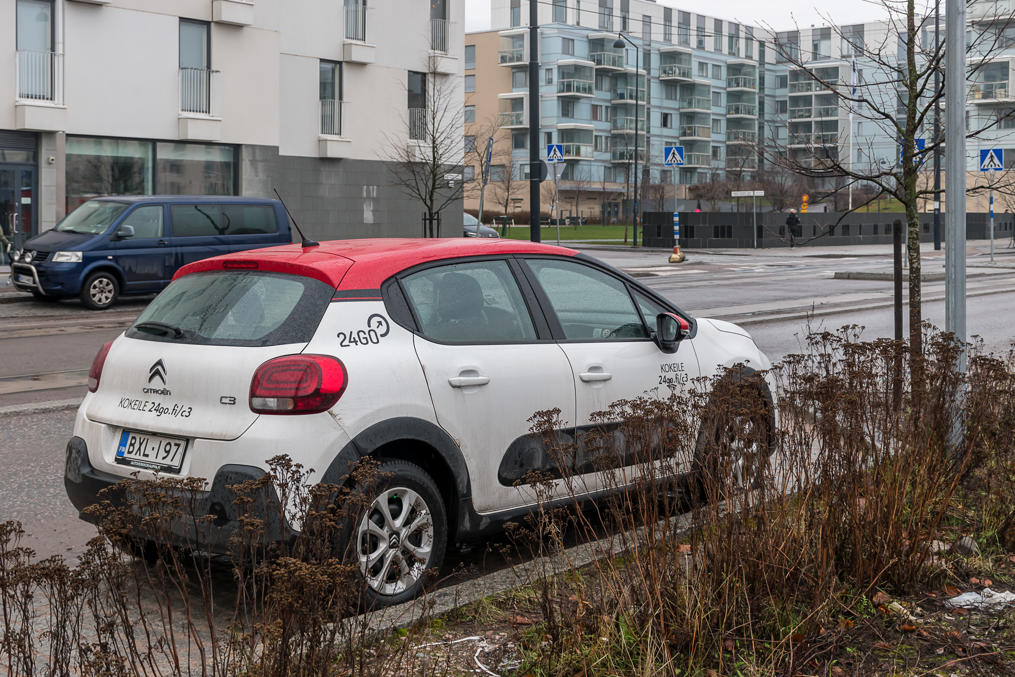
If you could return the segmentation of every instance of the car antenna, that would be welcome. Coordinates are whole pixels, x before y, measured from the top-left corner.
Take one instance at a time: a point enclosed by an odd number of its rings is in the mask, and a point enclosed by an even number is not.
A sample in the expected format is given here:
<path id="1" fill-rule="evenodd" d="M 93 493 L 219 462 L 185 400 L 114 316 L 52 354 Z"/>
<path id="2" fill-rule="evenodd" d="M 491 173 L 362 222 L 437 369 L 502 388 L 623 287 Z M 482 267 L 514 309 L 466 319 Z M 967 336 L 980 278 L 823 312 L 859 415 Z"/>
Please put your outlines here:
<path id="1" fill-rule="evenodd" d="M 319 246 L 319 242 L 307 238 L 304 234 L 279 193 L 277 189 L 273 189 L 275 193 L 300 236 L 301 236 L 301 246 L 304 248 Z"/>

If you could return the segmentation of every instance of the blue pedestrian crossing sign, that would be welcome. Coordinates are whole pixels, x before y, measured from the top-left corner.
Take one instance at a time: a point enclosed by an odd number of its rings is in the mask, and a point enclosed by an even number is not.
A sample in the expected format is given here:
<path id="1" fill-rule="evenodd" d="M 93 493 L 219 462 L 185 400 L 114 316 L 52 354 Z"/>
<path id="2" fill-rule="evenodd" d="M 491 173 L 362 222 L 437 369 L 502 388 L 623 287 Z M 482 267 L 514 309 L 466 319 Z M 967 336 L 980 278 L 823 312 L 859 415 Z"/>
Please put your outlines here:
<path id="1" fill-rule="evenodd" d="M 684 166 L 684 146 L 664 146 L 664 165 L 669 166 Z"/>
<path id="2" fill-rule="evenodd" d="M 914 164 L 921 165 L 924 163 L 925 159 L 923 155 L 926 148 L 926 138 L 914 138 L 914 150 L 915 152 L 913 160 Z M 899 164 L 902 164 L 903 149 L 900 145 L 899 152 Z"/>
<path id="3" fill-rule="evenodd" d="M 1002 171 L 1004 168 L 1004 151 L 1000 148 L 992 149 L 981 149 L 979 157 L 979 171 L 983 172 L 992 171 Z"/>
<path id="4" fill-rule="evenodd" d="M 547 163 L 558 163 L 564 161 L 563 148 L 562 144 L 549 144 L 547 147 Z"/>

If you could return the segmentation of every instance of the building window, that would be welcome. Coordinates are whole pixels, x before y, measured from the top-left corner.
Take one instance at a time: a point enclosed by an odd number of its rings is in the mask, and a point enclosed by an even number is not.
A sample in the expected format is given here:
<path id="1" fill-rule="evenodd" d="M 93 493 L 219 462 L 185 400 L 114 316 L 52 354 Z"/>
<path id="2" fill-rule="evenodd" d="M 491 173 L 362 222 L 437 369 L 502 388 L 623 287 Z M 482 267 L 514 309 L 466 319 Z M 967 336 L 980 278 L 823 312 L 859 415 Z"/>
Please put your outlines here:
<path id="1" fill-rule="evenodd" d="M 696 48 L 703 50 L 705 49 L 706 39 L 706 17 L 697 14 L 696 21 Z"/>
<path id="2" fill-rule="evenodd" d="M 713 134 L 722 134 L 723 130 L 723 120 L 715 117 L 712 121 L 712 130 Z"/>
<path id="3" fill-rule="evenodd" d="M 17 0 L 17 33 L 16 38 L 18 85 L 17 98 L 24 99 L 51 101 L 58 101 L 60 97 L 55 85 L 58 63 L 57 56 L 53 51 L 54 32 L 53 23 L 53 7 L 52 0 Z"/>
<path id="4" fill-rule="evenodd" d="M 566 23 L 566 0 L 553 0 L 553 23 Z"/>
<path id="5" fill-rule="evenodd" d="M 476 59 L 476 45 L 465 45 L 464 60 L 465 60 L 464 69 L 475 69 Z"/>
<path id="6" fill-rule="evenodd" d="M 776 80 L 776 89 L 788 89 L 788 75 L 777 75 Z"/>
<path id="7" fill-rule="evenodd" d="M 713 51 L 718 52 L 722 52 L 722 41 L 723 33 L 722 26 L 723 22 L 719 19 L 714 19 L 713 38 Z"/>
<path id="8" fill-rule="evenodd" d="M 548 68 L 544 70 L 544 79 L 543 84 L 548 85 L 553 85 L 553 68 Z"/>
<path id="9" fill-rule="evenodd" d="M 427 104 L 426 85 L 426 73 L 412 71 L 408 71 L 407 86 L 407 103 L 410 140 L 421 140 L 425 139 L 426 125 L 425 109 Z"/>
<path id="10" fill-rule="evenodd" d="M 672 128 L 672 120 L 673 118 L 672 113 L 662 112 L 661 115 L 661 127 L 666 128 Z"/>
<path id="11" fill-rule="evenodd" d="M 723 104 L 723 93 L 718 91 L 713 91 L 711 95 L 712 99 L 712 106 L 721 108 Z"/>
<path id="12" fill-rule="evenodd" d="M 594 152 L 609 152 L 611 148 L 610 136 L 604 135 L 595 135 L 594 140 Z"/>
<path id="13" fill-rule="evenodd" d="M 469 93 L 475 92 L 475 75 L 464 75 L 464 92 Z"/>
<path id="14" fill-rule="evenodd" d="M 776 114 L 786 114 L 788 110 L 788 101 L 784 99 L 778 99 L 776 102 Z"/>
<path id="15" fill-rule="evenodd" d="M 753 49 L 754 41 L 753 28 L 749 26 L 745 26 L 744 56 L 749 59 L 753 58 Z"/>
<path id="16" fill-rule="evenodd" d="M 709 74 L 709 64 L 705 62 L 698 62 L 698 76 L 701 77 L 707 78 Z"/>
<path id="17" fill-rule="evenodd" d="M 529 133 L 526 131 L 514 131 L 512 134 L 512 149 L 519 150 L 528 148 L 528 139 Z"/>
<path id="18" fill-rule="evenodd" d="M 471 182 L 475 180 L 475 166 L 471 165 L 465 165 L 463 168 L 463 178 L 464 182 Z"/>
<path id="19" fill-rule="evenodd" d="M 609 76 L 602 74 L 596 74 L 595 79 L 595 89 L 599 91 L 611 91 L 611 81 Z"/>
<path id="20" fill-rule="evenodd" d="M 319 67 L 319 93 L 321 118 L 320 123 L 320 133 L 328 135 L 342 135 L 342 67 L 341 63 L 321 60 Z"/>
<path id="21" fill-rule="evenodd" d="M 690 46 L 690 13 L 688 12 L 678 10 L 678 44 L 684 46 Z"/>
<path id="22" fill-rule="evenodd" d="M 363 41 L 366 41 L 366 0 L 345 0 L 345 17 L 346 31 L 345 38 Z"/>
<path id="23" fill-rule="evenodd" d="M 510 0 L 510 27 L 517 27 L 521 25 L 521 0 Z"/>
<path id="24" fill-rule="evenodd" d="M 864 47 L 864 24 L 843 26 L 841 30 L 841 53 L 842 57 L 848 57 L 862 54 Z"/>
<path id="25" fill-rule="evenodd" d="M 501 164 L 495 165 L 490 165 L 490 182 L 503 182 L 505 178 L 505 165 Z"/>
<path id="26" fill-rule="evenodd" d="M 464 111 L 464 123 L 475 123 L 475 106 L 471 105 L 466 105 Z"/>
<path id="27" fill-rule="evenodd" d="M 575 116 L 575 102 L 571 100 L 561 100 L 560 101 L 560 117 L 573 119 Z"/>
<path id="28" fill-rule="evenodd" d="M 642 21 L 641 26 L 642 38 L 646 41 L 651 41 L 652 37 L 652 20 L 650 15 L 642 15 Z"/>
<path id="29" fill-rule="evenodd" d="M 476 137 L 473 135 L 465 135 L 464 138 L 464 152 L 469 153 L 476 152 Z"/>
<path id="30" fill-rule="evenodd" d="M 678 100 L 679 89 L 677 85 L 672 83 L 664 83 L 664 98 L 668 100 Z"/>
<path id="31" fill-rule="evenodd" d="M 728 53 L 731 55 L 738 56 L 740 52 L 739 45 L 739 37 L 740 25 L 729 21 L 728 26 Z"/>
<path id="32" fill-rule="evenodd" d="M 712 68 L 712 79 L 721 81 L 723 78 L 722 70 L 722 66 L 713 63 Z"/>
<path id="33" fill-rule="evenodd" d="M 526 88 L 528 83 L 527 76 L 527 69 L 512 69 L 512 88 Z"/>
<path id="34" fill-rule="evenodd" d="M 664 7 L 663 24 L 663 41 L 669 43 L 673 43 L 672 24 L 672 8 L 668 7 Z"/>
<path id="35" fill-rule="evenodd" d="M 621 22 L 620 31 L 629 31 L 630 0 L 620 0 L 620 24 Z"/>
<path id="36" fill-rule="evenodd" d="M 581 5 L 581 0 L 576 0 L 576 3 L 574 15 L 574 23 L 577 27 L 581 25 L 581 12 L 582 14 Z"/>
<path id="37" fill-rule="evenodd" d="M 574 55 L 575 41 L 571 38 L 562 38 L 562 46 L 561 50 L 563 55 Z"/>
<path id="38" fill-rule="evenodd" d="M 600 29 L 611 30 L 613 29 L 613 0 L 599 0 L 599 20 L 598 24 Z"/>
<path id="39" fill-rule="evenodd" d="M 547 146 L 552 144 L 553 143 L 552 136 L 552 132 L 545 132 L 544 135 L 544 145 Z"/>
<path id="40" fill-rule="evenodd" d="M 713 161 L 722 161 L 723 157 L 723 147 L 718 145 L 713 145 L 711 148 L 711 157 Z"/>
<path id="41" fill-rule="evenodd" d="M 211 113 L 210 102 L 211 71 L 210 66 L 210 34 L 208 22 L 180 19 L 179 28 L 179 56 L 181 111 L 207 115 Z"/>

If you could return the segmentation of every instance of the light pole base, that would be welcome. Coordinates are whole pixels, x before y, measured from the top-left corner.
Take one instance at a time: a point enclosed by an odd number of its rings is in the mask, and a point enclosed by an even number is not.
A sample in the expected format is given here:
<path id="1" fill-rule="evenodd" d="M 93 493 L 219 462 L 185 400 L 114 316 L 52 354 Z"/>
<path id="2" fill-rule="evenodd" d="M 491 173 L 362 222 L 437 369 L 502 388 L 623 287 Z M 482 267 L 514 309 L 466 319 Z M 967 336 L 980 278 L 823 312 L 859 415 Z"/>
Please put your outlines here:
<path id="1" fill-rule="evenodd" d="M 668 261 L 670 263 L 679 263 L 684 262 L 686 258 L 684 254 L 678 245 L 673 248 L 673 253 L 669 256 Z"/>

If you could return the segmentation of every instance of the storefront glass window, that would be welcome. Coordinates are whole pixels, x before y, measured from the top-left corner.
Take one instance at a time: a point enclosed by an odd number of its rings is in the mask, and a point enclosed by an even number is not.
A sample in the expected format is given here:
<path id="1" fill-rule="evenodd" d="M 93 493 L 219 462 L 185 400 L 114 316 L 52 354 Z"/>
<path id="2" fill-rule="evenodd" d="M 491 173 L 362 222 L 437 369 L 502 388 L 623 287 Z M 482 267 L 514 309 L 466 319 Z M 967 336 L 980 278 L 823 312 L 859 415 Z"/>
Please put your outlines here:
<path id="1" fill-rule="evenodd" d="M 136 195 L 151 194 L 153 182 L 152 143 L 131 140 L 77 137 L 68 136 L 66 146 L 66 166 L 67 210 L 68 214 L 83 202 L 93 197 L 107 195 Z"/>
<path id="2" fill-rule="evenodd" d="M 157 194 L 231 195 L 235 193 L 236 178 L 235 163 L 235 150 L 230 146 L 161 142 L 156 144 L 157 160 Z"/>

